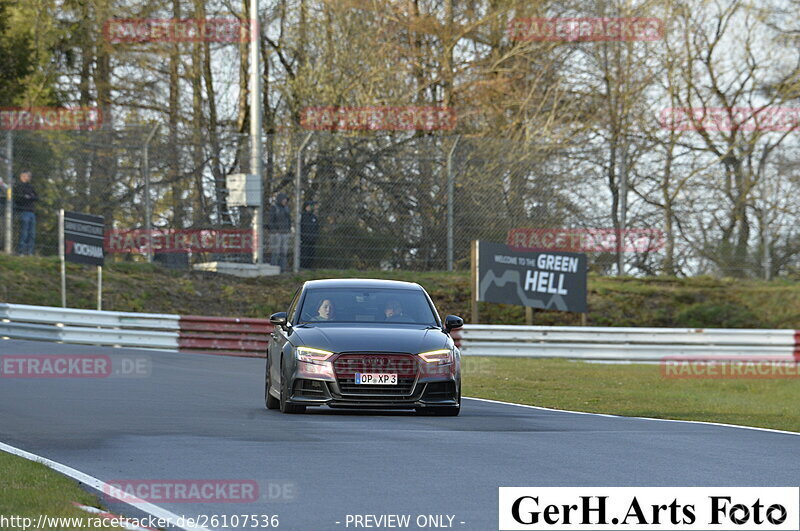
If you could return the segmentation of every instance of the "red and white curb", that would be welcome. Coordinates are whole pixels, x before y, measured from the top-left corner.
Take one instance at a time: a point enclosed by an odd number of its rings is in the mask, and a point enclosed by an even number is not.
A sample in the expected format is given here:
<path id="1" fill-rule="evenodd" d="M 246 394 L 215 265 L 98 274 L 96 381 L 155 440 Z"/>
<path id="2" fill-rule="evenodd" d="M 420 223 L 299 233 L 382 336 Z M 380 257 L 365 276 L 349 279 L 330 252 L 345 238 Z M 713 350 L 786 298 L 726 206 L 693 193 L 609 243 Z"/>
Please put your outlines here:
<path id="1" fill-rule="evenodd" d="M 113 521 L 119 526 L 130 531 L 157 531 L 156 529 L 148 527 L 142 527 L 132 523 L 133 519 L 131 519 L 93 507 L 80 504 L 76 502 L 71 502 L 74 506 L 86 512 L 100 516 L 106 520 Z"/>

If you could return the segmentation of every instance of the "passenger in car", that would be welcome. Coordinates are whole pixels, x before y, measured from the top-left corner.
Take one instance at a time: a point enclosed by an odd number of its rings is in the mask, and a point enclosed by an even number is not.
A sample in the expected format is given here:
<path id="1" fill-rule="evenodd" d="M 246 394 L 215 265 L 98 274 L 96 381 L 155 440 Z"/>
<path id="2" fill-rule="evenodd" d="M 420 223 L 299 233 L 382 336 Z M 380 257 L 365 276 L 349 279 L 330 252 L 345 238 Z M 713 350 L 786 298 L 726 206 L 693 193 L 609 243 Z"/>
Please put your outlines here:
<path id="1" fill-rule="evenodd" d="M 389 299 L 386 303 L 384 311 L 384 316 L 385 320 L 389 321 L 394 320 L 401 320 L 404 316 L 403 310 L 400 302 L 396 299 Z"/>

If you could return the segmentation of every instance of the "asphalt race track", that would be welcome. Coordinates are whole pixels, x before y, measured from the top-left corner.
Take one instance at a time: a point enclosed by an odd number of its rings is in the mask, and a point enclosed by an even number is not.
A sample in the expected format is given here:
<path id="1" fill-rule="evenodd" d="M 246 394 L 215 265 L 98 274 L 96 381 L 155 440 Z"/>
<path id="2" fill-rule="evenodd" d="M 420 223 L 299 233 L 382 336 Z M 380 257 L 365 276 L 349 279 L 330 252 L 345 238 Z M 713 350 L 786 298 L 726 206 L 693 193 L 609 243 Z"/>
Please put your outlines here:
<path id="1" fill-rule="evenodd" d="M 7 340 L 0 342 L 0 354 L 107 354 L 118 367 L 124 360 L 148 360 L 148 372 L 131 377 L 85 378 L 0 378 L 0 441 L 67 465 L 105 481 L 205 479 L 255 480 L 260 487 L 260 501 L 245 503 L 154 503 L 178 514 L 279 514 L 280 529 L 306 531 L 345 529 L 346 514 L 411 514 L 413 530 L 417 515 L 454 515 L 453 528 L 469 530 L 498 529 L 498 486 L 796 486 L 800 471 L 800 436 L 719 426 L 576 414 L 465 399 L 461 416 L 453 418 L 420 417 L 410 413 L 355 412 L 311 409 L 306 415 L 284 415 L 263 407 L 264 360 L 103 348 Z M 126 512 L 126 505 L 112 503 L 112 509 Z"/>

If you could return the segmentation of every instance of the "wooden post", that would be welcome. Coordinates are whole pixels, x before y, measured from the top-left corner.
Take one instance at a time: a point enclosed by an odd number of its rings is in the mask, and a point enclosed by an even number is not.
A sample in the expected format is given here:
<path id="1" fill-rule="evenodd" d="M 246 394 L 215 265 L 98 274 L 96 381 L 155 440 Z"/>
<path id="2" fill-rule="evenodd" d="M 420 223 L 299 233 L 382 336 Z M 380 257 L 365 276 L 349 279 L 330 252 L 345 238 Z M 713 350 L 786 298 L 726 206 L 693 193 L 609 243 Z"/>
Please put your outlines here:
<path id="1" fill-rule="evenodd" d="M 478 270 L 479 248 L 479 244 L 477 240 L 473 240 L 471 247 L 471 289 L 472 293 L 471 302 L 472 309 L 471 322 L 473 324 L 478 324 L 479 320 L 479 274 Z"/>
<path id="2" fill-rule="evenodd" d="M 526 325 L 530 326 L 533 325 L 533 308 L 529 306 L 525 306 L 525 321 Z"/>
<path id="3" fill-rule="evenodd" d="M 97 295 L 97 310 L 100 311 L 102 310 L 102 295 L 103 289 L 102 280 L 103 276 L 102 275 L 103 267 L 98 265 L 97 270 L 97 284 L 98 288 Z"/>
<path id="4" fill-rule="evenodd" d="M 588 326 L 588 312 L 582 312 L 581 315 L 581 326 L 585 327 Z"/>

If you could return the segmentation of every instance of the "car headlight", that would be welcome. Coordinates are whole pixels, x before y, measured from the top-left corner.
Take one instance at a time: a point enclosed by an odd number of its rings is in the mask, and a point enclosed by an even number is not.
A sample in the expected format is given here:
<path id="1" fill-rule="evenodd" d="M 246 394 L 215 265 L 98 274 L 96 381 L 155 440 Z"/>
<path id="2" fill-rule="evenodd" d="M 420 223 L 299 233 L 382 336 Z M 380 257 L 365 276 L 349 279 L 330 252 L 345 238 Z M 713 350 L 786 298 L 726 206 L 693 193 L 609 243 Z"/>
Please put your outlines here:
<path id="1" fill-rule="evenodd" d="M 419 355 L 425 362 L 433 364 L 448 364 L 453 362 L 453 351 L 450 349 L 440 349 L 421 353 Z"/>
<path id="2" fill-rule="evenodd" d="M 308 363 L 319 363 L 327 360 L 335 354 L 329 351 L 307 347 L 296 347 L 295 352 L 295 356 L 297 360 Z"/>

